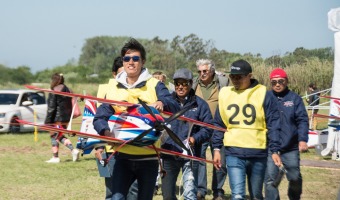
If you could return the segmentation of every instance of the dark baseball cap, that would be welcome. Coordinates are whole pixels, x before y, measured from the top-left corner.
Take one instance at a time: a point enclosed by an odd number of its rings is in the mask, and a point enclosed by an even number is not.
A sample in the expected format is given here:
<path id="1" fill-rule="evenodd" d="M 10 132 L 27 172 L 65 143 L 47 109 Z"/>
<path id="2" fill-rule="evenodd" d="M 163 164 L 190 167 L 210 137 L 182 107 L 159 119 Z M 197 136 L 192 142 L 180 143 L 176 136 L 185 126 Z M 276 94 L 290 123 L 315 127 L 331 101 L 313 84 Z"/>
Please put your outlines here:
<path id="1" fill-rule="evenodd" d="M 247 74 L 252 73 L 252 68 L 250 64 L 246 61 L 242 59 L 238 60 L 232 63 L 232 64 L 230 68 L 230 72 L 227 73 L 234 74 L 242 74 L 246 75 Z"/>
<path id="2" fill-rule="evenodd" d="M 193 78 L 193 74 L 189 69 L 185 68 L 180 68 L 182 69 L 178 69 L 175 73 L 173 77 L 174 81 L 175 79 L 179 79 L 192 80 Z"/>

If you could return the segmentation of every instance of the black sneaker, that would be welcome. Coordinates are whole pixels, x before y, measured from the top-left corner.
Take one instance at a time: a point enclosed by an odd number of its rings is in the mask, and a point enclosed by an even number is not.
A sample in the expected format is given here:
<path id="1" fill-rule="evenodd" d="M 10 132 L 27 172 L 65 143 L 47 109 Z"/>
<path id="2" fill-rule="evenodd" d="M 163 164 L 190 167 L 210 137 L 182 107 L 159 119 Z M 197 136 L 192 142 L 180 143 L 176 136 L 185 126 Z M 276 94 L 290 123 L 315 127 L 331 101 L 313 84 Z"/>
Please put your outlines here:
<path id="1" fill-rule="evenodd" d="M 225 199 L 223 195 L 214 195 L 213 200 L 225 200 Z"/>
<path id="2" fill-rule="evenodd" d="M 197 200 L 205 200 L 205 196 L 203 196 L 199 191 L 197 194 Z"/>
<path id="3" fill-rule="evenodd" d="M 156 194 L 157 196 L 158 192 L 159 187 L 157 186 L 155 186 L 154 193 L 155 196 Z"/>

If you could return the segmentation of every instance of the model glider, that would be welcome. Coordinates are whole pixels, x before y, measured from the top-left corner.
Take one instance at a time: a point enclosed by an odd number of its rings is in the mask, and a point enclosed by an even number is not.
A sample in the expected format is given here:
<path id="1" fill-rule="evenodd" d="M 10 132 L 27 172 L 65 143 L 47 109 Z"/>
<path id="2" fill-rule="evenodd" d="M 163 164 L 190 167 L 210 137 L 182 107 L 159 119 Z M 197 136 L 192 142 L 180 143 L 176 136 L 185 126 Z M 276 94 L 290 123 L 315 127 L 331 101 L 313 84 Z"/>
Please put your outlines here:
<path id="1" fill-rule="evenodd" d="M 143 101 L 139 100 L 139 104 L 135 104 L 110 100 L 84 95 L 72 93 L 58 92 L 52 90 L 40 88 L 32 86 L 26 86 L 27 88 L 65 96 L 83 98 L 85 99 L 85 105 L 81 129 L 82 133 L 88 134 L 86 135 L 77 134 L 84 137 L 78 139 L 77 148 L 82 149 L 86 155 L 91 152 L 95 146 L 104 146 L 103 141 L 97 133 L 94 129 L 92 124 L 93 118 L 97 110 L 95 102 L 106 103 L 117 106 L 125 106 L 124 112 L 118 112 L 111 116 L 108 121 L 111 132 L 114 134 L 114 138 L 120 140 L 116 142 L 126 143 L 126 145 L 131 145 L 140 147 L 149 146 L 157 141 L 162 134 L 166 134 L 168 136 L 187 153 L 190 154 L 191 150 L 189 145 L 183 143 L 178 137 L 169 127 L 170 122 L 176 119 L 184 120 L 188 122 L 190 126 L 197 125 L 211 128 L 223 131 L 225 131 L 225 129 L 213 126 L 213 125 L 201 122 L 182 116 L 190 107 L 185 107 L 177 113 L 173 114 L 168 112 L 163 112 L 163 116 L 167 116 L 169 118 L 163 118 L 155 108 L 147 106 Z M 161 153 L 167 152 L 167 150 L 162 150 Z M 157 151 L 160 149 L 154 149 Z"/>
<path id="2" fill-rule="evenodd" d="M 94 138 L 103 141 L 111 143 L 120 144 L 126 143 L 127 141 L 115 138 L 104 136 L 96 135 L 72 130 L 68 130 L 51 126 L 47 125 L 42 125 L 22 120 L 18 120 L 19 123 L 35 126 L 42 130 L 48 131 L 52 131 L 77 135 L 79 136 L 86 137 Z M 149 146 L 144 146 L 139 148 L 147 148 L 151 150 L 155 150 L 163 154 L 172 155 L 188 159 L 194 160 L 207 162 L 213 164 L 214 164 L 214 162 L 209 160 L 205 160 L 205 159 L 193 156 L 187 155 L 172 151 L 160 148 L 155 147 L 151 145 L 147 145 Z M 129 145 L 131 144 L 127 144 L 125 145 Z"/>

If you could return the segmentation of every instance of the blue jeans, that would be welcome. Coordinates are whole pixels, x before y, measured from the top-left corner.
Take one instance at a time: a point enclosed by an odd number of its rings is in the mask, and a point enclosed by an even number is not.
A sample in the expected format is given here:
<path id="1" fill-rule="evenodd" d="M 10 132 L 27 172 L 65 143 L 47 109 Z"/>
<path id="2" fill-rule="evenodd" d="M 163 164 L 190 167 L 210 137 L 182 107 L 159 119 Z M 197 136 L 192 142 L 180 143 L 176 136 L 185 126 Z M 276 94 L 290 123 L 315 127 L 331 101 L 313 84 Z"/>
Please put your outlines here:
<path id="1" fill-rule="evenodd" d="M 110 200 L 112 197 L 112 181 L 113 179 L 112 174 L 115 162 L 115 158 L 114 157 L 110 158 L 110 159 L 108 164 L 111 175 L 110 177 L 105 177 L 106 194 L 105 198 L 106 200 Z"/>
<path id="2" fill-rule="evenodd" d="M 176 184 L 177 178 L 181 168 L 182 172 L 183 180 L 182 178 L 183 186 L 183 190 L 184 188 L 183 195 L 184 199 L 193 200 L 197 199 L 197 170 L 198 162 L 194 161 L 184 160 L 182 159 L 162 158 L 164 169 L 166 171 L 166 175 L 162 180 L 162 190 L 163 200 L 176 200 Z"/>
<path id="3" fill-rule="evenodd" d="M 225 163 L 225 157 L 224 146 L 220 149 L 221 156 L 222 170 L 216 170 L 214 166 L 213 169 L 212 186 L 213 195 L 216 196 L 220 195 L 224 196 L 224 192 L 223 188 L 227 175 L 227 169 Z M 206 163 L 204 162 L 199 162 L 198 171 L 198 192 L 204 197 L 207 193 L 207 172 Z M 210 146 L 210 148 L 212 156 L 213 156 L 213 149 L 211 144 L 210 141 L 209 141 L 202 144 L 201 155 L 200 157 L 206 159 L 206 151 L 208 146 Z"/>
<path id="4" fill-rule="evenodd" d="M 138 161 L 123 159 L 116 159 L 112 174 L 113 179 L 112 180 L 112 200 L 123 200 L 127 199 L 128 193 L 131 185 L 137 180 L 138 184 L 138 200 L 152 200 L 155 184 L 156 179 L 158 172 L 158 160 L 146 160 Z"/>
<path id="5" fill-rule="evenodd" d="M 280 157 L 285 168 L 287 172 L 286 176 L 289 182 L 288 189 L 288 196 L 290 200 L 299 200 L 302 192 L 302 177 L 300 171 L 300 154 L 298 150 L 287 152 L 281 154 Z M 272 159 L 271 153 L 269 153 L 268 158 L 267 166 L 265 184 L 265 195 L 266 199 L 271 200 L 279 200 L 280 198 L 279 192 L 278 188 L 273 186 L 272 183 L 275 179 L 279 172 L 278 167 L 274 163 Z"/>
<path id="6" fill-rule="evenodd" d="M 267 158 L 242 158 L 231 156 L 226 156 L 226 161 L 229 177 L 229 182 L 232 194 L 232 200 L 236 199 L 238 200 L 245 199 L 246 177 L 248 181 L 248 188 L 251 199 L 263 199 L 262 191 L 265 172 L 266 168 Z"/>
<path id="7" fill-rule="evenodd" d="M 114 177 L 112 175 L 109 177 L 105 177 L 105 183 L 106 189 L 105 200 L 111 200 L 112 198 L 112 181 L 114 181 Z M 134 181 L 130 188 L 126 199 L 129 200 L 137 200 L 138 192 L 138 186 L 137 181 Z M 115 157 L 110 158 L 110 159 L 108 164 L 111 175 L 112 174 L 114 167 L 115 161 Z M 106 156 L 109 157 L 109 156 L 110 155 Z"/>

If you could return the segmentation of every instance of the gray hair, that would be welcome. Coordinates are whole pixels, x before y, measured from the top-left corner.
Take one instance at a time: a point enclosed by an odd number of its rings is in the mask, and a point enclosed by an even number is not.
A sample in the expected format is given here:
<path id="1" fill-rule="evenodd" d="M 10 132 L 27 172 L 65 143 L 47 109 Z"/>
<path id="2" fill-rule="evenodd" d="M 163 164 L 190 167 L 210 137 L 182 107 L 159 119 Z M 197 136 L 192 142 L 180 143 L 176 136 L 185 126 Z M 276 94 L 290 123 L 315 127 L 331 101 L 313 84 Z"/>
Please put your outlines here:
<path id="1" fill-rule="evenodd" d="M 210 71 L 211 70 L 215 71 L 215 64 L 212 60 L 208 59 L 198 59 L 196 62 L 196 66 L 197 68 L 202 65 L 208 65 Z"/>

